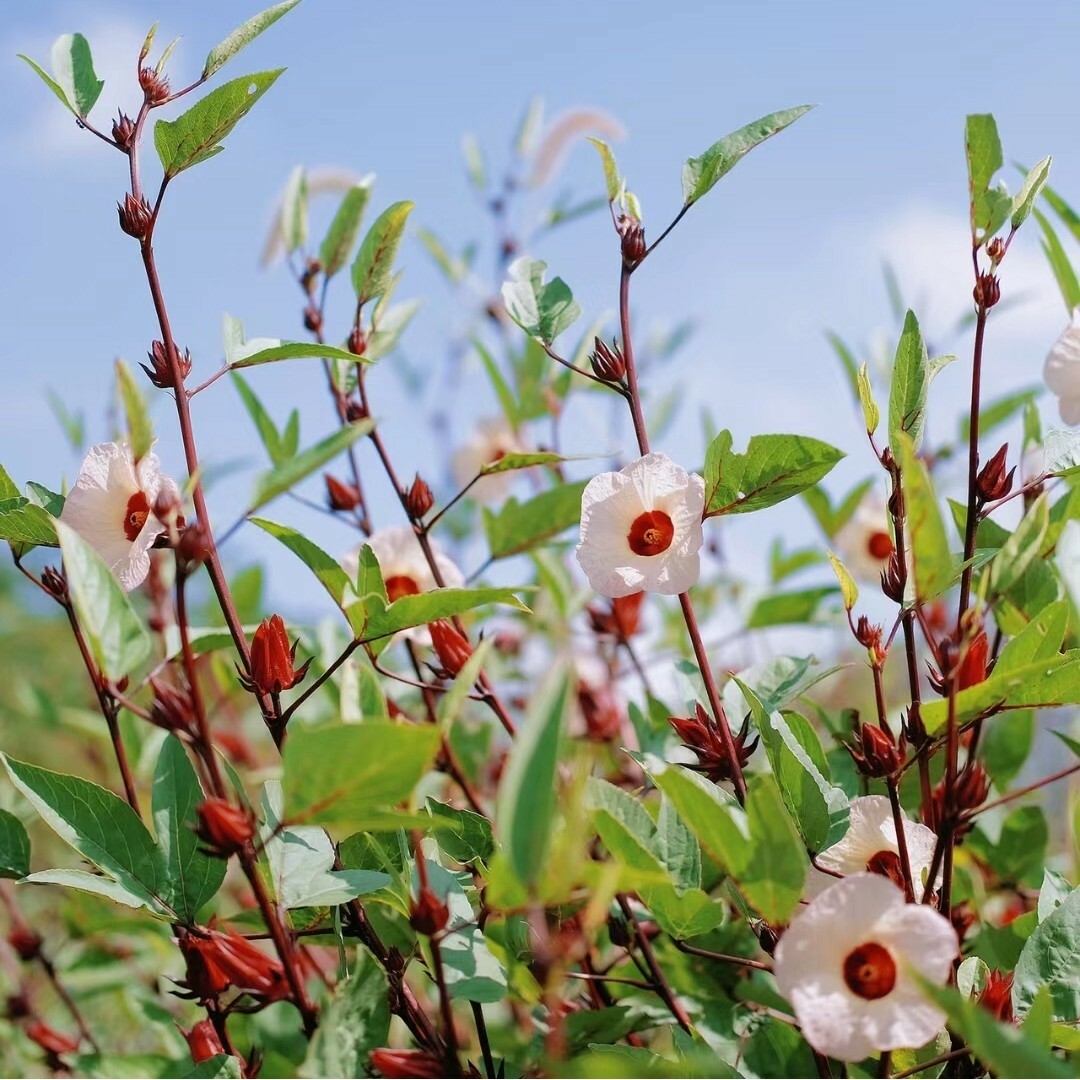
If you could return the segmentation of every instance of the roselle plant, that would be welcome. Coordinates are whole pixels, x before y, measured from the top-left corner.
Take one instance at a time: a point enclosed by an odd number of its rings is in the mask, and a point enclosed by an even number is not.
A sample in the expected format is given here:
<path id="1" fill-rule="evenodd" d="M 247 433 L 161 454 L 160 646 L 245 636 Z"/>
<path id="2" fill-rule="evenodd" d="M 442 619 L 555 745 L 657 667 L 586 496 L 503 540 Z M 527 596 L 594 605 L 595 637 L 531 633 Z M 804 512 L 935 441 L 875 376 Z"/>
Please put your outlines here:
<path id="1" fill-rule="evenodd" d="M 67 494 L 0 474 L 0 538 L 68 633 L 49 680 L 59 701 L 84 692 L 98 713 L 52 750 L 32 739 L 7 746 L 0 826 L 4 1073 L 94 1076 L 1076 1076 L 1080 900 L 1071 838 L 1043 810 L 1046 786 L 1080 771 L 1080 746 L 1062 732 L 1058 770 L 1021 781 L 1040 713 L 1079 704 L 1080 436 L 1042 427 L 1031 390 L 984 402 L 981 372 L 994 361 L 992 314 L 1008 295 L 1008 249 L 1033 216 L 1069 312 L 1080 311 L 1080 284 L 1048 212 L 1080 240 L 1079 218 L 1047 184 L 1049 157 L 1024 173 L 1015 196 L 996 180 L 1005 162 L 992 116 L 967 119 L 973 314 L 960 355 L 931 357 L 914 312 L 905 314 L 892 360 L 873 369 L 834 335 L 866 431 L 864 481 L 847 493 L 823 483 L 843 452 L 803 434 L 757 434 L 740 450 L 729 431 L 710 432 L 702 463 L 670 457 L 651 370 L 674 344 L 645 342 L 631 284 L 677 252 L 677 238 L 655 250 L 744 156 L 809 111 L 787 108 L 742 127 L 687 161 L 670 225 L 650 231 L 607 143 L 597 137 L 605 197 L 574 205 L 558 199 L 530 233 L 520 229 L 522 191 L 542 191 L 568 139 L 606 133 L 604 117 L 583 110 L 545 128 L 536 105 L 526 113 L 504 182 L 491 182 L 476 144 L 466 143 L 469 175 L 489 208 L 497 246 L 495 281 L 415 222 L 411 201 L 386 202 L 370 180 L 296 169 L 287 180 L 267 254 L 282 254 L 299 290 L 297 325 L 282 338 L 251 337 L 227 315 L 221 366 L 190 355 L 174 322 L 154 247 L 176 185 L 211 158 L 283 71 L 251 73 L 206 89 L 247 44 L 298 4 L 288 0 L 252 18 L 211 51 L 198 78 L 181 86 L 149 34 L 136 63 L 135 109 L 105 126 L 90 117 L 102 87 L 83 36 L 63 36 L 39 76 L 123 169 L 116 257 L 139 258 L 158 330 L 139 373 L 116 364 L 123 431 L 88 450 Z M 404 241 L 415 234 L 474 314 L 467 345 L 479 366 L 460 378 L 471 400 L 485 380 L 499 406 L 463 443 L 413 477 L 398 464 L 421 416 L 381 418 L 379 394 L 416 305 L 396 300 Z M 611 282 L 618 323 L 588 328 L 567 284 L 532 255 L 545 236 L 600 204 L 612 215 Z M 228 393 L 231 382 L 267 459 L 246 502 L 209 512 L 200 395 Z M 801 497 L 821 532 L 773 547 L 769 587 L 753 591 L 717 545 L 731 518 Z M 253 370 L 273 362 L 324 384 L 336 422 L 303 447 L 297 410 L 280 426 Z M 277 611 L 262 600 L 258 574 L 232 566 L 226 541 L 240 529 L 289 549 L 306 595 Z M 760 630 L 805 623 L 837 629 L 839 663 L 774 653 L 749 665 L 728 648 Z M 1046 362 L 1064 423 L 1080 419 L 1080 321 L 1075 317 Z M 606 463 L 560 452 L 563 417 L 581 401 L 613 406 L 611 430 L 589 432 Z M 935 375 L 950 361 L 969 369 L 970 395 L 956 440 L 941 437 L 950 403 L 930 398 Z M 159 461 L 147 400 L 171 398 L 185 460 Z M 314 511 L 331 514 L 344 539 L 332 554 L 304 534 Z M 312 242 L 311 209 L 329 192 L 337 202 L 321 244 Z M 336 617 L 314 628 L 295 619 L 325 591 Z M 1000 445 L 995 431 L 1022 422 L 1022 435 Z M 388 481 L 396 506 L 372 497 Z"/>

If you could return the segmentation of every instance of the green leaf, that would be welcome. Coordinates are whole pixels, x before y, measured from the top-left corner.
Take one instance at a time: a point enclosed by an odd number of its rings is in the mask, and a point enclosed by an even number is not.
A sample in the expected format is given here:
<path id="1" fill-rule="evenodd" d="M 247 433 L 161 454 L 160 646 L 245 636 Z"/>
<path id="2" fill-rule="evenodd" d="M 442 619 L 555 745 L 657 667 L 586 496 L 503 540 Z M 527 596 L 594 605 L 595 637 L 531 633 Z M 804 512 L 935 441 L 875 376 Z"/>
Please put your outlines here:
<path id="1" fill-rule="evenodd" d="M 320 247 L 319 258 L 325 277 L 329 279 L 335 275 L 345 266 L 356 243 L 363 217 L 371 195 L 372 185 L 370 177 L 350 188 L 343 198 Z"/>
<path id="2" fill-rule="evenodd" d="M 276 467 L 262 474 L 257 478 L 247 513 L 251 513 L 290 489 L 340 454 L 360 438 L 370 433 L 375 425 L 374 419 L 368 418 L 344 426 L 324 439 Z"/>
<path id="3" fill-rule="evenodd" d="M 135 463 L 139 462 L 152 448 L 154 440 L 153 427 L 145 399 L 130 370 L 123 361 L 117 360 L 115 366 L 118 385 L 127 423 L 128 440 Z"/>
<path id="4" fill-rule="evenodd" d="M 916 316 L 909 309 L 895 353 L 889 402 L 889 445 L 895 453 L 900 441 L 901 433 L 908 434 L 917 451 L 922 442 L 929 389 L 933 377 L 943 364 L 935 368 L 929 360 Z"/>
<path id="5" fill-rule="evenodd" d="M 705 194 L 751 150 L 762 142 L 781 131 L 810 110 L 814 106 L 805 105 L 772 113 L 741 128 L 716 142 L 699 157 L 687 159 L 682 172 L 682 188 L 685 205 L 691 205 Z"/>
<path id="6" fill-rule="evenodd" d="M 161 917 L 166 917 L 166 912 L 149 904 L 144 890 L 133 891 L 120 884 L 111 877 L 76 869 L 54 869 L 33 873 L 23 879 L 25 884 L 56 885 L 88 893 L 134 909 L 149 909 Z"/>
<path id="7" fill-rule="evenodd" d="M 111 792 L 82 778 L 54 772 L 0 755 L 14 784 L 58 836 L 156 914 L 166 916 L 173 914 L 165 901 L 170 885 L 163 858 L 150 833 L 127 803 Z"/>
<path id="8" fill-rule="evenodd" d="M 455 808 L 429 797 L 426 804 L 428 812 L 438 823 L 437 839 L 440 849 L 464 866 L 475 862 L 488 863 L 494 853 L 495 846 L 491 820 L 470 810 Z"/>
<path id="9" fill-rule="evenodd" d="M 1049 524 L 1049 506 L 1047 493 L 1043 492 L 1021 520 L 1017 528 L 993 558 L 988 567 L 991 588 L 996 595 L 1004 593 L 1017 583 L 1035 559 L 1040 557 Z"/>
<path id="10" fill-rule="evenodd" d="M 874 398 L 869 376 L 868 365 L 865 361 L 859 368 L 857 374 L 857 385 L 859 398 L 863 413 L 865 426 L 868 434 L 873 435 L 876 431 L 880 421 L 880 410 Z"/>
<path id="11" fill-rule="evenodd" d="M 618 199 L 623 189 L 623 180 L 620 173 L 611 147 L 604 141 L 590 136 L 587 140 L 596 148 L 600 155 L 604 172 L 606 196 L 609 203 L 613 202 Z"/>
<path id="12" fill-rule="evenodd" d="M 277 467 L 289 459 L 282 444 L 282 439 L 276 425 L 258 397 L 247 382 L 234 372 L 232 376 L 232 381 L 245 407 L 250 415 L 262 442 L 272 463 Z"/>
<path id="13" fill-rule="evenodd" d="M 850 612 L 858 600 L 858 587 L 853 577 L 840 560 L 830 551 L 826 553 L 839 583 L 844 604 L 846 610 Z"/>
<path id="14" fill-rule="evenodd" d="M 760 599 L 755 605 L 747 618 L 746 629 L 758 629 L 773 626 L 812 623 L 815 619 L 825 600 L 836 595 L 836 587 L 830 585 L 802 590 L 778 593 Z"/>
<path id="15" fill-rule="evenodd" d="M 349 363 L 371 363 L 370 358 L 357 356 L 347 350 L 324 344 L 308 342 L 278 341 L 275 339 L 256 339 L 261 346 L 268 340 L 274 342 L 248 354 L 241 354 L 239 358 L 230 361 L 229 367 L 235 370 L 283 360 L 311 358 L 315 359 L 336 360 Z"/>
<path id="16" fill-rule="evenodd" d="M 25 828 L 19 818 L 5 810 L 0 810 L 0 878 L 21 878 L 30 873 L 30 842 Z"/>
<path id="17" fill-rule="evenodd" d="M 904 431 L 899 431 L 894 449 L 901 468 L 911 546 L 911 556 L 914 566 L 914 584 L 916 596 L 922 601 L 928 601 L 946 591 L 956 578 L 956 570 L 936 495 L 926 466 L 916 455 L 912 439 Z"/>
<path id="18" fill-rule="evenodd" d="M 751 512 L 774 505 L 806 490 L 820 481 L 845 454 L 820 440 L 798 435 L 761 435 L 752 437 L 744 454 L 732 453 L 732 436 L 724 430 L 713 441 L 707 451 L 704 474 L 706 489 L 706 516 Z"/>
<path id="19" fill-rule="evenodd" d="M 357 951 L 357 966 L 347 979 L 337 985 L 328 1003 L 323 1006 L 319 1026 L 312 1039 L 300 1073 L 302 1077 L 315 1078 L 336 1076 L 353 1077 L 368 1075 L 370 1051 L 387 1045 L 391 1020 L 387 979 L 380 965 L 362 950 Z"/>
<path id="20" fill-rule="evenodd" d="M 226 860 L 208 856 L 200 850 L 200 841 L 193 831 L 198 823 L 196 809 L 204 798 L 197 776 L 184 748 L 176 737 L 169 735 L 163 744 L 158 759 L 152 787 L 152 810 L 154 826 L 170 886 L 166 900 L 184 922 L 194 922 L 197 912 L 215 896 L 225 876 Z"/>
<path id="21" fill-rule="evenodd" d="M 341 905 L 361 895 L 376 891 L 391 883 L 390 875 L 366 869 L 334 869 L 336 851 L 328 835 L 319 826 L 299 826 L 285 827 L 282 818 L 283 797 L 280 782 L 272 779 L 264 785 L 262 807 L 265 826 L 262 836 L 263 847 L 273 891 L 279 905 L 286 910 L 308 907 L 321 907 Z"/>
<path id="22" fill-rule="evenodd" d="M 147 630 L 111 571 L 94 549 L 76 532 L 61 521 L 56 521 L 55 526 L 61 549 L 71 600 L 92 653 L 106 679 L 117 682 L 139 667 L 150 656 L 151 644 Z"/>
<path id="23" fill-rule="evenodd" d="M 501 457 L 482 466 L 479 475 L 485 476 L 543 465 L 554 464 L 567 461 L 567 457 L 551 452 L 543 452 L 525 453 L 507 453 Z"/>
<path id="24" fill-rule="evenodd" d="M 525 613 L 529 610 L 517 597 L 514 589 L 505 587 L 483 587 L 479 588 L 440 588 L 414 595 L 404 596 L 371 615 L 364 624 L 363 638 L 368 641 L 392 636 L 402 630 L 453 617 L 482 606 L 495 603 L 505 604 Z"/>
<path id="25" fill-rule="evenodd" d="M 361 245 L 351 268 L 352 282 L 360 306 L 386 293 L 391 285 L 394 263 L 403 235 L 407 219 L 414 206 L 411 201 L 400 201 L 387 208 L 372 225 Z"/>
<path id="26" fill-rule="evenodd" d="M 502 285 L 502 297 L 509 317 L 528 334 L 549 345 L 581 316 L 581 309 L 573 297 L 571 290 L 562 279 L 557 277 L 548 282 L 543 281 L 548 263 L 522 255 L 509 266 L 509 280 Z"/>
<path id="27" fill-rule="evenodd" d="M 518 732 L 500 785 L 496 821 L 501 843 L 519 880 L 528 887 L 534 886 L 542 870 L 553 828 L 557 805 L 557 789 L 556 774 L 559 742 L 568 700 L 569 686 L 565 673 L 557 670 L 534 697 L 524 724 Z"/>
<path id="28" fill-rule="evenodd" d="M 1045 854 L 1049 833 L 1046 818 L 1041 808 L 1036 806 L 1022 806 L 1009 812 L 1000 823 L 1000 829 L 991 832 L 995 823 L 980 819 L 979 826 L 966 841 L 974 852 L 997 872 L 1005 881 L 1020 882 L 1027 880 L 1036 886 L 1043 876 Z"/>
<path id="29" fill-rule="evenodd" d="M 564 484 L 549 489 L 523 503 L 513 496 L 496 512 L 485 510 L 484 527 L 492 559 L 502 559 L 525 551 L 556 536 L 579 521 L 580 517 L 581 496 L 587 481 Z"/>
<path id="30" fill-rule="evenodd" d="M 355 593 L 347 573 L 339 563 L 305 536 L 290 527 L 261 518 L 252 518 L 250 522 L 277 539 L 298 557 L 315 575 L 337 605 L 344 611 L 356 602 Z"/>
<path id="31" fill-rule="evenodd" d="M 1036 164 L 1027 174 L 1020 190 L 1013 198 L 1011 205 L 1011 226 L 1014 230 L 1020 227 L 1030 214 L 1034 204 L 1041 193 L 1047 181 L 1053 157 L 1047 156 Z"/>
<path id="32" fill-rule="evenodd" d="M 419 781 L 431 767 L 440 742 L 437 728 L 369 721 L 362 724 L 297 728 L 286 741 L 283 756 L 283 787 L 286 821 L 329 824 L 354 831 L 369 830 L 392 818 L 391 808 L 410 799 Z"/>
<path id="33" fill-rule="evenodd" d="M 57 532 L 52 516 L 44 509 L 19 496 L 17 500 L 5 501 L 6 509 L 0 509 L 0 538 L 14 545 L 33 547 L 39 545 L 54 546 L 58 544 Z"/>
<path id="34" fill-rule="evenodd" d="M 1037 210 L 1033 210 L 1034 215 L 1040 226 L 1042 234 L 1042 247 L 1050 264 L 1069 315 L 1080 302 L 1080 281 L 1060 240 L 1047 218 Z"/>
<path id="35" fill-rule="evenodd" d="M 207 160 L 222 150 L 221 142 L 273 84 L 284 69 L 277 69 L 239 78 L 224 84 L 203 98 L 173 121 L 158 120 L 154 130 L 154 141 L 165 175 L 171 178 L 187 168 Z"/>
<path id="36" fill-rule="evenodd" d="M 976 114 L 967 116 L 965 139 L 969 181 L 971 230 L 973 240 L 980 245 L 989 240 L 1009 216 L 1013 207 L 1012 201 L 1003 190 L 989 186 L 996 172 L 1002 167 L 1003 157 L 995 119 L 989 114 Z"/>
<path id="37" fill-rule="evenodd" d="M 298 4 L 300 0 L 286 0 L 270 7 L 249 19 L 211 50 L 206 59 L 202 75 L 204 80 L 210 77 L 270 26 Z"/>
<path id="38" fill-rule="evenodd" d="M 951 1027 L 993 1074 L 1002 1077 L 1028 1077 L 1065 1078 L 1073 1076 L 1073 1071 L 1057 1058 L 1043 1045 L 1014 1025 L 1001 1024 L 993 1018 L 992 1014 L 977 1003 L 966 999 L 954 989 L 934 985 L 924 981 L 923 990 L 949 1017 Z"/>
<path id="39" fill-rule="evenodd" d="M 66 91 L 36 62 L 24 54 L 18 53 L 17 57 L 28 64 L 68 110 L 77 115 L 74 105 L 68 98 Z"/>
<path id="40" fill-rule="evenodd" d="M 287 181 L 281 207 L 280 231 L 286 253 L 290 254 L 305 247 L 307 242 L 308 230 L 308 188 L 306 171 L 302 165 L 298 165 L 292 171 Z"/>
<path id="41" fill-rule="evenodd" d="M 1048 475 L 1071 476 L 1080 470 L 1080 432 L 1061 429 L 1052 429 L 1046 432 L 1044 443 L 1045 461 L 1044 470 Z"/>
<path id="42" fill-rule="evenodd" d="M 1070 1022 L 1080 1020 L 1080 968 L 1075 961 L 1080 949 L 1080 890 L 1073 890 L 1062 903 L 1042 920 L 1025 944 L 1016 966 L 1013 990 L 1013 1007 L 1019 1020 L 1026 1015 L 1041 988 L 1048 984 L 1053 1004 L 1053 1013 L 1056 1020 Z"/>
<path id="43" fill-rule="evenodd" d="M 98 79 L 94 70 L 89 44 L 81 33 L 62 35 L 53 45 L 51 55 L 51 65 L 58 86 L 63 90 L 64 96 L 78 116 L 86 117 L 97 101 L 104 85 L 103 80 Z"/>
<path id="44" fill-rule="evenodd" d="M 980 408 L 979 419 L 979 430 L 982 437 L 1010 419 L 1035 400 L 1043 391 L 1043 387 L 1030 387 L 1023 390 L 1010 393 L 986 403 Z M 959 429 L 961 440 L 966 443 L 970 435 L 970 416 L 966 414 L 961 418 Z"/>

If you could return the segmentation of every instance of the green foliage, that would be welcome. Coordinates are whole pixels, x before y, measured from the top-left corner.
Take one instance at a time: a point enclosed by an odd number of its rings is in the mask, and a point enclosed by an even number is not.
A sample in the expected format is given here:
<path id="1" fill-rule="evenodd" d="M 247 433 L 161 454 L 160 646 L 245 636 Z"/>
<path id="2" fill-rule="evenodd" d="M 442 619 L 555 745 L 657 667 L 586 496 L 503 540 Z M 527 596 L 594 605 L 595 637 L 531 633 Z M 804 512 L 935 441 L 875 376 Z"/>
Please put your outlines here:
<path id="1" fill-rule="evenodd" d="M 361 244 L 351 268 L 352 283 L 357 296 L 358 305 L 362 306 L 374 299 L 381 297 L 391 289 L 394 264 L 408 217 L 414 206 L 413 202 L 403 201 L 389 206 L 374 222 Z"/>
<path id="2" fill-rule="evenodd" d="M 991 181 L 1004 162 L 995 119 L 990 114 L 979 114 L 967 116 L 965 143 L 967 154 L 970 200 L 970 217 L 973 242 L 983 245 L 995 235 L 1014 210 L 1012 201 L 1003 187 L 991 187 Z"/>
<path id="3" fill-rule="evenodd" d="M 87 117 L 97 101 L 104 86 L 103 80 L 98 79 L 94 70 L 89 43 L 81 33 L 63 35 L 56 40 L 51 51 L 52 78 L 38 64 L 23 54 L 18 54 L 39 76 L 65 106 L 77 117 Z"/>
<path id="4" fill-rule="evenodd" d="M 127 423 L 128 441 L 135 462 L 140 461 L 150 450 L 154 441 L 154 434 L 146 401 L 129 368 L 123 362 L 118 360 L 115 367 L 120 395 Z"/>
<path id="5" fill-rule="evenodd" d="M 528 334 L 549 345 L 581 316 L 581 308 L 574 299 L 570 289 L 562 279 L 557 277 L 548 282 L 543 281 L 547 266 L 545 262 L 522 256 L 510 265 L 509 279 L 502 287 L 502 297 L 509 317 Z"/>
<path id="6" fill-rule="evenodd" d="M 565 531 L 579 521 L 581 497 L 586 481 L 560 485 L 542 492 L 523 504 L 512 496 L 497 513 L 485 509 L 483 524 L 492 559 L 501 559 L 527 551 Z"/>
<path id="7" fill-rule="evenodd" d="M 345 266 L 356 243 L 363 218 L 371 193 L 371 182 L 362 182 L 355 185 L 345 194 L 320 246 L 319 259 L 326 277 L 333 277 Z"/>
<path id="8" fill-rule="evenodd" d="M 284 68 L 239 78 L 224 84 L 203 98 L 173 121 L 158 120 L 154 129 L 154 141 L 165 175 L 171 178 L 186 169 L 207 160 L 223 150 L 222 141 L 279 77 Z"/>
<path id="9" fill-rule="evenodd" d="M 920 448 L 925 424 L 925 414 L 930 386 L 936 374 L 955 357 L 949 356 L 929 360 L 918 322 L 913 312 L 908 311 L 895 354 L 889 402 L 889 445 L 896 453 L 903 434 L 910 438 L 916 451 Z"/>
<path id="10" fill-rule="evenodd" d="M 1074 962 L 1080 945 L 1080 891 L 1071 891 L 1061 904 L 1044 917 L 1025 943 L 1016 965 L 1012 999 L 1016 1015 L 1021 1019 L 1027 1015 L 1041 990 L 1048 985 L 1055 1019 L 1070 1023 L 1080 1019 L 1080 975 Z M 1040 890 L 1040 898 L 1046 890 Z"/>
<path id="11" fill-rule="evenodd" d="M 0 810 L 0 878 L 22 878 L 30 872 L 30 842 L 24 826 L 19 818 L 5 810 Z"/>
<path id="12" fill-rule="evenodd" d="M 731 432 L 723 431 L 710 444 L 706 457 L 704 476 L 706 485 L 706 516 L 747 513 L 774 505 L 815 486 L 844 455 L 834 447 L 810 437 L 793 435 L 765 435 L 752 437 L 744 454 L 733 453 Z"/>
<path id="13" fill-rule="evenodd" d="M 247 20 L 210 51 L 206 59 L 202 74 L 204 80 L 210 77 L 270 26 L 297 5 L 301 0 L 286 0 L 270 7 Z"/>
<path id="14" fill-rule="evenodd" d="M 931 600 L 949 588 L 957 576 L 937 498 L 926 465 L 916 455 L 913 440 L 902 431 L 897 434 L 895 449 L 900 466 L 911 540 L 915 596 L 921 601 Z"/>

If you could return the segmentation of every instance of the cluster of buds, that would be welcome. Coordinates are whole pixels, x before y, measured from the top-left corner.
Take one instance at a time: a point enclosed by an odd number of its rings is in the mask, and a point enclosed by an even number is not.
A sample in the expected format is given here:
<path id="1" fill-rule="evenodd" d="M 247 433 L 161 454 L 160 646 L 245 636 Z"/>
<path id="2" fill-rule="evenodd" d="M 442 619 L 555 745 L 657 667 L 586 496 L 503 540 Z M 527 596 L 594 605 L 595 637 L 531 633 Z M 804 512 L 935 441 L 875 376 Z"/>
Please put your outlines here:
<path id="1" fill-rule="evenodd" d="M 982 805 L 990 790 L 990 780 L 982 764 L 976 760 L 970 760 L 956 777 L 951 800 L 946 801 L 946 784 L 944 780 L 932 789 L 929 805 L 923 805 L 922 816 L 925 824 L 930 828 L 939 830 L 945 824 L 951 822 L 955 839 L 959 842 L 974 826 L 968 815 Z"/>
<path id="2" fill-rule="evenodd" d="M 998 303 L 1000 299 L 1000 285 L 997 277 L 993 273 L 981 272 L 978 276 L 973 291 L 973 299 L 978 306 L 984 309 L 989 309 Z"/>
<path id="3" fill-rule="evenodd" d="M 153 385 L 161 389 L 175 389 L 172 367 L 165 344 L 159 340 L 154 340 L 148 353 L 149 364 L 139 364 Z M 190 351 L 186 349 L 182 354 L 176 349 L 176 369 L 182 383 L 190 373 L 192 366 Z"/>
<path id="4" fill-rule="evenodd" d="M 148 231 L 153 213 L 151 206 L 145 198 L 136 198 L 130 192 L 125 194 L 123 201 L 117 204 L 119 223 L 123 232 L 139 240 L 144 239 Z"/>
<path id="5" fill-rule="evenodd" d="M 218 1033 L 210 1019 L 204 1019 L 196 1023 L 189 1031 L 180 1030 L 187 1043 L 194 1064 L 199 1064 L 226 1052 L 225 1048 Z"/>
<path id="6" fill-rule="evenodd" d="M 262 950 L 238 933 L 203 927 L 180 928 L 178 944 L 186 964 L 186 976 L 183 984 L 197 1000 L 213 1000 L 230 986 L 268 1002 L 287 999 L 289 995 L 287 981 L 280 961 Z"/>
<path id="7" fill-rule="evenodd" d="M 598 743 L 612 742 L 620 737 L 623 729 L 624 713 L 619 701 L 608 687 L 595 687 L 583 682 L 577 687 L 577 700 L 584 720 L 586 737 L 591 741 Z"/>
<path id="8" fill-rule="evenodd" d="M 402 494 L 406 511 L 412 521 L 420 521 L 432 508 L 434 504 L 434 496 L 429 486 L 417 472 L 409 489 Z"/>
<path id="9" fill-rule="evenodd" d="M 294 687 L 304 679 L 313 658 L 309 658 L 299 669 L 294 665 L 299 638 L 290 645 L 283 620 L 276 614 L 269 619 L 262 621 L 256 630 L 251 644 L 250 675 L 237 668 L 242 685 L 251 692 L 268 695 L 276 695 Z"/>
<path id="10" fill-rule="evenodd" d="M 418 897 L 412 902 L 410 912 L 410 925 L 419 933 L 429 937 L 438 933 L 446 927 L 449 921 L 449 908 L 446 902 L 438 897 L 427 885 L 422 885 Z"/>
<path id="11" fill-rule="evenodd" d="M 866 723 L 860 725 L 857 732 L 857 744 L 845 744 L 860 774 L 872 778 L 884 778 L 894 775 L 904 764 L 907 754 L 906 736 L 902 731 L 898 740 L 884 717 L 878 725 Z"/>
<path id="12" fill-rule="evenodd" d="M 954 640 L 946 639 L 941 644 L 940 649 L 943 672 L 938 672 L 930 665 L 929 674 L 929 682 L 940 695 L 947 695 L 949 680 L 946 673 L 951 672 L 958 691 L 964 690 L 986 681 L 989 669 L 989 641 L 986 632 L 981 629 L 970 641 L 962 656 L 957 660 L 959 647 Z"/>
<path id="13" fill-rule="evenodd" d="M 380 1048 L 371 1051 L 369 1057 L 370 1064 L 387 1080 L 436 1080 L 447 1075 L 447 1065 L 440 1058 L 426 1050 L 419 1050 Z"/>
<path id="14" fill-rule="evenodd" d="M 135 129 L 134 123 L 129 116 L 118 110 L 118 116 L 112 125 L 112 137 L 119 149 L 125 152 L 130 151 Z"/>
<path id="15" fill-rule="evenodd" d="M 641 621 L 641 608 L 646 593 L 640 592 L 626 596 L 613 598 L 608 609 L 603 610 L 593 604 L 587 610 L 591 627 L 595 633 L 614 637 L 619 640 L 628 640 L 639 632 Z"/>
<path id="16" fill-rule="evenodd" d="M 434 673 L 442 680 L 451 681 L 457 677 L 474 652 L 466 636 L 451 623 L 445 620 L 439 620 L 428 625 L 432 645 L 439 661 L 439 666 L 430 665 Z"/>
<path id="17" fill-rule="evenodd" d="M 196 834 L 206 846 L 207 853 L 225 859 L 242 849 L 255 835 L 255 818 L 250 808 L 237 806 L 223 798 L 210 798 L 203 801 L 196 809 L 198 820 Z"/>
<path id="18" fill-rule="evenodd" d="M 138 76 L 139 84 L 143 91 L 146 103 L 152 107 L 159 106 L 167 102 L 170 96 L 170 85 L 167 77 L 163 75 L 154 67 L 148 65 L 140 67 Z"/>
<path id="19" fill-rule="evenodd" d="M 1016 466 L 1006 472 L 1008 445 L 1006 442 L 978 473 L 976 484 L 977 495 L 980 503 L 984 504 L 997 501 L 1006 497 L 1012 489 Z"/>
<path id="20" fill-rule="evenodd" d="M 725 749 L 718 725 L 698 702 L 694 717 L 688 718 L 668 717 L 669 721 L 686 748 L 695 754 L 698 760 L 691 768 L 706 775 L 713 783 L 732 780 L 735 774 L 735 766 Z M 757 736 L 748 742 L 749 713 L 734 738 L 738 770 L 743 771 L 760 740 Z"/>
<path id="21" fill-rule="evenodd" d="M 860 616 L 854 628 L 854 634 L 860 645 L 867 649 L 871 662 L 875 667 L 879 667 L 885 660 L 885 651 L 883 643 L 883 626 L 871 623 L 866 616 Z"/>
<path id="22" fill-rule="evenodd" d="M 330 509 L 337 512 L 352 512 L 362 505 L 362 497 L 360 491 L 355 485 L 341 480 L 328 473 L 324 475 L 327 494 L 327 504 Z"/>
<path id="23" fill-rule="evenodd" d="M 613 341 L 609 347 L 598 335 L 594 339 L 594 349 L 589 358 L 591 367 L 597 378 L 613 383 L 622 383 L 626 373 L 626 366 L 625 359 L 617 342 Z"/>
<path id="24" fill-rule="evenodd" d="M 621 252 L 624 265 L 629 269 L 636 267 L 645 257 L 647 250 L 643 226 L 639 220 L 628 214 L 621 214 L 616 224 L 621 241 Z"/>

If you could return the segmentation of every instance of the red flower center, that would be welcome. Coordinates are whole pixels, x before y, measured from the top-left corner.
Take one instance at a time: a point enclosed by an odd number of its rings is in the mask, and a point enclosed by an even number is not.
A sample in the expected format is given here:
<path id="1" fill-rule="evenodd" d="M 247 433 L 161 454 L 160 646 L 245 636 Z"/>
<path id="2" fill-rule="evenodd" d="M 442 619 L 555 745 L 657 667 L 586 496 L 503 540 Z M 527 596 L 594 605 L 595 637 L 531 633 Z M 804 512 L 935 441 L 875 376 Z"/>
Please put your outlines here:
<path id="1" fill-rule="evenodd" d="M 858 996 L 866 1000 L 876 1000 L 888 995 L 894 988 L 896 981 L 896 965 L 892 955 L 884 946 L 873 942 L 868 942 L 853 949 L 844 960 L 843 971 L 845 981 L 849 989 Z"/>
<path id="2" fill-rule="evenodd" d="M 146 495 L 140 490 L 130 497 L 126 507 L 124 521 L 124 530 L 127 540 L 133 542 L 137 539 L 143 528 L 149 515 L 150 509 Z"/>
<path id="3" fill-rule="evenodd" d="M 878 852 L 867 861 L 866 868 L 869 872 L 878 874 L 888 878 L 901 888 L 905 887 L 904 882 L 902 866 L 899 856 L 895 852 L 884 850 Z"/>
<path id="4" fill-rule="evenodd" d="M 642 512 L 633 522 L 627 535 L 628 544 L 635 554 L 643 556 L 652 556 L 660 554 L 668 549 L 673 539 L 674 527 L 670 517 L 662 511 L 654 510 Z"/>
<path id="5" fill-rule="evenodd" d="M 417 595 L 422 591 L 414 579 L 407 575 L 393 575 L 386 579 L 385 584 L 389 601 L 393 602 L 405 596 Z"/>
<path id="6" fill-rule="evenodd" d="M 884 561 L 893 554 L 893 543 L 891 537 L 887 531 L 877 531 L 870 534 L 867 540 L 867 548 L 871 556 L 875 559 Z"/>

